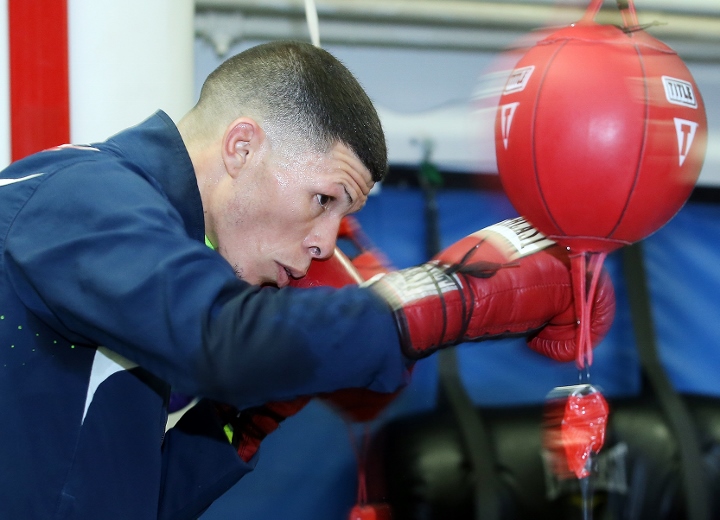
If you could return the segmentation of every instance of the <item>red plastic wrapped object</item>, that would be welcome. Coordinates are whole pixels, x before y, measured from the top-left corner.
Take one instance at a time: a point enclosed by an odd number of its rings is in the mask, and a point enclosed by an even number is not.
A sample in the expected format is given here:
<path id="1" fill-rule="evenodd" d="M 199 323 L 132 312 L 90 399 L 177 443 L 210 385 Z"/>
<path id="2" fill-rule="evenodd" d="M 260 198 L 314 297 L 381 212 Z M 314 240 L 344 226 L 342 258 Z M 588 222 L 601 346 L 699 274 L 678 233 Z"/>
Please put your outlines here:
<path id="1" fill-rule="evenodd" d="M 366 504 L 364 505 L 358 505 L 354 506 L 350 513 L 349 520 L 391 520 L 392 517 L 389 505 L 385 504 Z"/>
<path id="2" fill-rule="evenodd" d="M 609 407 L 601 392 L 589 383 L 555 388 L 547 397 L 543 429 L 543 447 L 548 457 L 553 472 L 559 479 L 574 478 L 583 479 L 591 474 L 592 455 L 598 453 L 604 444 Z"/>

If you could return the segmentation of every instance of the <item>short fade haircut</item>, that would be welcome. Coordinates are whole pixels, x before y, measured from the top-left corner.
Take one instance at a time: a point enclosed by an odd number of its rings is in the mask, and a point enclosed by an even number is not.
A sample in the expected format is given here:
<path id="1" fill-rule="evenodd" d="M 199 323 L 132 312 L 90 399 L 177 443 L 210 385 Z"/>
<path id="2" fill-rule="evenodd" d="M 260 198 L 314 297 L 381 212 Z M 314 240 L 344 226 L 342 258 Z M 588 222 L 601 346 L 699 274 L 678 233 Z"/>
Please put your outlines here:
<path id="1" fill-rule="evenodd" d="M 325 152 L 338 142 L 345 144 L 354 152 L 369 171 L 374 182 L 382 180 L 388 169 L 386 143 L 380 119 L 372 102 L 353 74 L 333 55 L 308 43 L 289 41 L 276 41 L 256 46 L 229 58 L 210 74 L 203 85 L 196 108 L 210 124 L 208 118 L 228 124 L 237 117 L 244 115 L 257 119 L 272 142 L 305 143 L 318 152 Z"/>

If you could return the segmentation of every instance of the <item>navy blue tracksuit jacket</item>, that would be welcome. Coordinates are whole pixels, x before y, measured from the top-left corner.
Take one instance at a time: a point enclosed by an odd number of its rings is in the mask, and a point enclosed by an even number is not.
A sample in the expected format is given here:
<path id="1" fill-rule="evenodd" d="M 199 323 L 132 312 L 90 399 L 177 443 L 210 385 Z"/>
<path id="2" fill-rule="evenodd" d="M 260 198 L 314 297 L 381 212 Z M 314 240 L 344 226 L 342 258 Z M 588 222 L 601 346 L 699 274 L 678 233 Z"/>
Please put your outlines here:
<path id="1" fill-rule="evenodd" d="M 366 289 L 282 289 L 253 287 L 237 279 L 229 263 L 204 245 L 203 211 L 192 165 L 177 128 L 166 114 L 160 111 L 141 124 L 93 146 L 65 146 L 37 153 L 0 171 L 0 487 L 0 518 L 126 520 L 195 518 L 255 464 L 242 462 L 226 439 L 207 398 L 242 407 L 354 386 L 392 392 L 405 382 L 407 375 L 390 311 Z M 165 434 L 169 388 L 205 398 Z"/>

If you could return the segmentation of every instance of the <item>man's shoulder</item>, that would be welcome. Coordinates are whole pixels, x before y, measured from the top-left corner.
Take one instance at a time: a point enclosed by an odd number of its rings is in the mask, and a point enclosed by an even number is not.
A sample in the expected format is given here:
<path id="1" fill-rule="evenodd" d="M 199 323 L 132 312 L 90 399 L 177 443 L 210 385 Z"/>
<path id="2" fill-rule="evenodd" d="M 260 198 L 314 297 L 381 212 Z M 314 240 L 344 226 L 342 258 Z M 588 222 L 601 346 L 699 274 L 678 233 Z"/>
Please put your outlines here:
<path id="1" fill-rule="evenodd" d="M 30 184 L 37 185 L 50 179 L 60 172 L 91 173 L 100 174 L 107 171 L 116 171 L 131 170 L 128 164 L 122 162 L 119 157 L 93 146 L 79 145 L 61 145 L 34 154 L 12 163 L 0 173 L 0 186 L 8 186 L 33 180 Z"/>
<path id="2" fill-rule="evenodd" d="M 137 215 L 141 208 L 169 206 L 169 202 L 159 183 L 127 160 L 108 152 L 87 147 L 68 147 L 44 151 L 17 163 L 0 173 L 0 192 L 7 203 L 0 211 L 0 227 L 10 226 L 20 218 L 31 221 L 45 222 L 46 227 L 50 221 L 67 226 L 69 220 L 89 223 L 102 215 Z"/>

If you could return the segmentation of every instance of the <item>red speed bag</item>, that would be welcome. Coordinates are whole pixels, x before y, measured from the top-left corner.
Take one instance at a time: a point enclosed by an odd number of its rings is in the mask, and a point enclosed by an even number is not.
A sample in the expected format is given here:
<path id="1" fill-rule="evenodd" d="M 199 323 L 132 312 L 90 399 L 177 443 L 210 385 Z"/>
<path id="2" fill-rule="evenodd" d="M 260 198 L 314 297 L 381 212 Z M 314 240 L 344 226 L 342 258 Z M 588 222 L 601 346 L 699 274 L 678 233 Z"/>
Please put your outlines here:
<path id="1" fill-rule="evenodd" d="M 707 123 L 704 105 L 697 87 L 687 67 L 673 50 L 636 26 L 619 27 L 594 23 L 593 13 L 577 23 L 561 29 L 540 40 L 523 55 L 510 75 L 500 99 L 495 122 L 495 142 L 498 170 L 504 190 L 516 210 L 546 235 L 577 252 L 607 252 L 642 239 L 660 228 L 678 212 L 691 193 L 701 169 L 707 144 Z M 602 2 L 595 2 L 596 12 Z"/>

